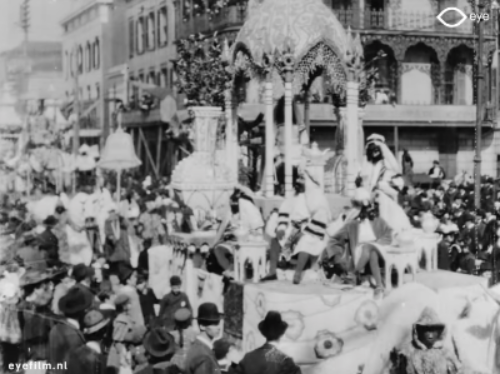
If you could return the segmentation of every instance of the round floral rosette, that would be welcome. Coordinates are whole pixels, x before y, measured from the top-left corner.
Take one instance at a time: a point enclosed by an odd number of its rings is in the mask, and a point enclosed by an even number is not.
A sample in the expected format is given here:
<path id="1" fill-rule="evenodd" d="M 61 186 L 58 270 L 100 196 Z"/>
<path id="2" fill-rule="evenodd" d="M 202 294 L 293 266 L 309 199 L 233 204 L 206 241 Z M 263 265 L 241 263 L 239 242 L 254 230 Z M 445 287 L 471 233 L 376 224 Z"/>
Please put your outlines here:
<path id="1" fill-rule="evenodd" d="M 333 333 L 327 330 L 319 331 L 315 339 L 314 350 L 317 358 L 322 359 L 333 357 L 339 355 L 342 351 L 344 345 L 344 341 L 339 337 Z"/>
<path id="2" fill-rule="evenodd" d="M 358 309 L 355 314 L 355 320 L 358 325 L 363 327 L 367 330 L 371 331 L 377 328 L 378 317 L 379 315 L 379 310 L 378 306 L 373 300 L 367 300 L 362 303 Z"/>

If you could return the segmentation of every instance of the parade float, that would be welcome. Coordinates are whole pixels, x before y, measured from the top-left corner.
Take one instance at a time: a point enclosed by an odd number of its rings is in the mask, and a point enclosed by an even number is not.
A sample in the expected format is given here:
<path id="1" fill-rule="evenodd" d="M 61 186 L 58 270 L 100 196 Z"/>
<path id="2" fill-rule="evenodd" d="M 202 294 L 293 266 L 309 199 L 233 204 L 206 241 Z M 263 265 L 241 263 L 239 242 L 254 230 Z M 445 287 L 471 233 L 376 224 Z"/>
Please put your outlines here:
<path id="1" fill-rule="evenodd" d="M 211 300 L 224 305 L 226 337 L 234 341 L 245 353 L 257 348 L 265 342 L 257 327 L 269 310 L 279 311 L 289 326 L 278 347 L 293 358 L 306 373 L 323 374 L 334 372 L 344 374 L 364 373 L 381 374 L 397 367 L 394 357 L 398 354 L 407 354 L 410 361 L 424 357 L 431 366 L 419 365 L 416 373 L 449 373 L 436 357 L 455 352 L 463 372 L 486 373 L 500 373 L 498 360 L 499 340 L 498 318 L 500 311 L 498 293 L 488 288 L 488 279 L 437 270 L 437 246 L 441 236 L 435 233 L 437 226 L 432 217 L 424 220 L 421 230 L 405 227 L 405 222 L 399 223 L 404 229 L 384 251 L 386 292 L 379 297 L 369 285 L 347 286 L 332 282 L 319 275 L 294 286 L 285 276 L 279 281 L 259 283 L 240 272 L 222 298 L 222 278 L 193 267 L 190 258 L 195 251 L 189 249 L 213 244 L 199 233 L 179 235 L 170 249 L 177 269 L 169 269 L 183 276 L 186 292 L 195 302 L 210 295 Z M 345 106 L 341 108 L 340 135 L 342 157 L 345 170 L 342 191 L 349 197 L 354 196 L 358 177 L 366 188 L 370 187 L 363 168 L 367 167 L 361 153 L 365 150 L 360 121 L 359 92 L 363 84 L 363 50 L 358 36 L 344 30 L 330 9 L 319 0 L 251 1 L 247 19 L 231 49 L 233 74 L 244 73 L 263 84 L 264 93 L 266 144 L 264 189 L 264 207 L 270 203 L 279 206 L 283 200 L 273 197 L 274 105 L 280 89 L 285 100 L 284 144 L 286 197 L 292 195 L 292 149 L 293 145 L 292 100 L 318 74 L 326 75 L 330 88 Z M 236 169 L 238 156 L 234 125 L 238 103 L 233 88 L 226 92 L 225 103 L 227 161 L 231 163 L 230 170 Z M 442 323 L 446 332 L 441 331 L 439 346 L 428 355 L 424 346 L 421 351 L 406 350 L 423 320 L 427 323 Z M 259 265 L 266 262 L 266 245 L 240 241 L 234 268 L 244 267 L 248 260 Z M 310 154 L 316 154 L 317 164 L 306 163 L 305 168 L 324 168 L 326 154 L 303 147 L 304 160 L 315 159 Z M 385 146 L 385 140 L 380 137 L 367 142 Z M 390 164 L 395 157 L 384 152 L 385 163 Z M 383 209 L 391 209 L 390 203 L 383 197 Z M 164 259 L 165 269 L 173 262 Z M 439 361 L 438 370 L 429 369 Z M 429 315 L 438 322 L 429 322 Z"/>
<path id="2" fill-rule="evenodd" d="M 191 130 L 194 152 L 179 162 L 172 174 L 172 186 L 186 204 L 194 210 L 201 210 L 207 212 L 217 211 L 220 216 L 227 207 L 226 203 L 236 181 L 235 175 L 230 169 L 225 159 L 216 152 L 217 139 L 224 122 L 222 115 L 225 88 L 229 84 L 231 76 L 227 68 L 230 63 L 222 58 L 223 46 L 215 39 L 194 35 L 185 40 L 177 41 L 178 57 L 174 62 L 174 66 L 177 76 L 177 85 L 181 94 L 186 96 L 188 109 L 192 117 Z"/>

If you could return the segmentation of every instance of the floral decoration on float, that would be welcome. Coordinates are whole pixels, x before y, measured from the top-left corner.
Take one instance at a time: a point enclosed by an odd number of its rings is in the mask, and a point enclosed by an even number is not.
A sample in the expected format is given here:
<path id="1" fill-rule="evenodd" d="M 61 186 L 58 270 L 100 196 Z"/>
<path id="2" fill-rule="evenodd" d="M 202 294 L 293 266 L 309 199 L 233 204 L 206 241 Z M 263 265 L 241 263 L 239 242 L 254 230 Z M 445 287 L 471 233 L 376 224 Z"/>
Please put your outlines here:
<path id="1" fill-rule="evenodd" d="M 314 349 L 317 359 L 323 359 L 339 355 L 342 351 L 344 345 L 344 341 L 339 337 L 335 334 L 331 332 L 326 330 L 318 331 L 315 341 Z"/>

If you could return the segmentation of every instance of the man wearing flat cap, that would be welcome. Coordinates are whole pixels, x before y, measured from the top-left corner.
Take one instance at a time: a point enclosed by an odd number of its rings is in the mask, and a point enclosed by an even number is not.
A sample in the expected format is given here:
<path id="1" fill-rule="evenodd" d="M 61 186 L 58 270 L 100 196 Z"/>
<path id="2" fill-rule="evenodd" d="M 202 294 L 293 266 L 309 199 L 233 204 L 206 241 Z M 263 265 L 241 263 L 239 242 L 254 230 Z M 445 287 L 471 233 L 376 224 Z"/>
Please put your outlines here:
<path id="1" fill-rule="evenodd" d="M 220 323 L 223 315 L 218 310 L 217 306 L 212 303 L 204 303 L 199 306 L 197 318 L 201 333 L 197 337 L 190 347 L 185 360 L 185 374 L 222 374 L 213 350 L 213 342 L 219 337 L 221 330 Z"/>
<path id="2" fill-rule="evenodd" d="M 258 327 L 260 332 L 266 339 L 266 343 L 262 346 L 246 354 L 243 359 L 237 366 L 230 369 L 230 374 L 262 374 L 260 373 L 273 374 L 285 373 L 290 374 L 301 374 L 301 369 L 294 363 L 293 359 L 289 357 L 281 351 L 277 347 L 281 338 L 285 333 L 288 327 L 287 323 L 283 321 L 280 313 L 276 311 L 269 311 L 264 320 L 259 323 Z"/>

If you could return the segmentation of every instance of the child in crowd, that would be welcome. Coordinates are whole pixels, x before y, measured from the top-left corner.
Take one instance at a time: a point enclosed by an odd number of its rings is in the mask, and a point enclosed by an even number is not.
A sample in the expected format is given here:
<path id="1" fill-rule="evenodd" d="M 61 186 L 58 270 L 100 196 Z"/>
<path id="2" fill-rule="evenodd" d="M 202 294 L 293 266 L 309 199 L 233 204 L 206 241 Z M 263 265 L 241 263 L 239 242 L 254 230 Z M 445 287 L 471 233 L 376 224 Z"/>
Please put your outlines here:
<path id="1" fill-rule="evenodd" d="M 136 286 L 139 296 L 140 303 L 143 316 L 144 320 L 146 326 L 150 326 L 150 324 L 156 317 L 156 309 L 158 306 L 159 302 L 151 288 L 148 287 L 148 280 L 146 276 L 140 273 L 137 278 L 137 286 Z"/>
<path id="2" fill-rule="evenodd" d="M 182 282 L 179 276 L 172 276 L 170 279 L 171 292 L 164 296 L 160 303 L 159 319 L 160 319 L 162 325 L 170 331 L 174 330 L 176 326 L 175 319 L 175 314 L 179 308 L 186 308 L 190 311 L 192 316 L 192 308 L 187 295 L 181 291 Z"/>

